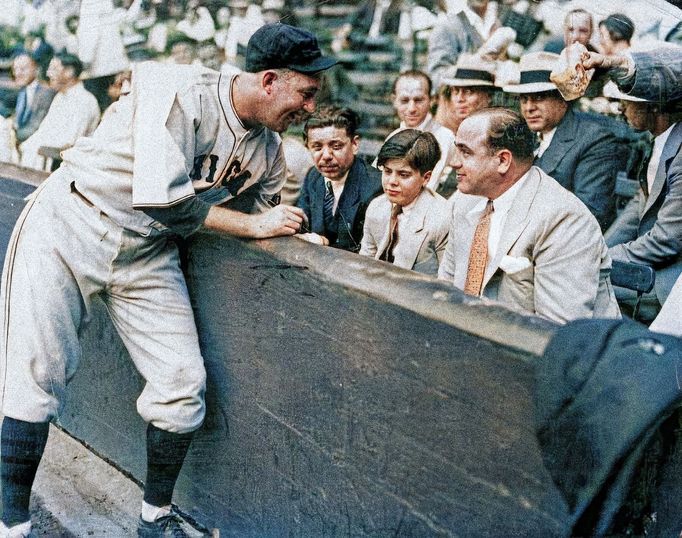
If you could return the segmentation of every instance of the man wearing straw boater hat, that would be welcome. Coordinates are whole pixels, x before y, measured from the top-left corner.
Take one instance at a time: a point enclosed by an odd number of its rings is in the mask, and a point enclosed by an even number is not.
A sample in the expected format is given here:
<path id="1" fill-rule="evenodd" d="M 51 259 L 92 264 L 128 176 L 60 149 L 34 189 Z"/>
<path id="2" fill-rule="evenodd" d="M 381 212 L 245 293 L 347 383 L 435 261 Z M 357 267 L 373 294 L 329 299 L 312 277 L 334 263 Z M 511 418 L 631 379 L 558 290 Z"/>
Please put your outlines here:
<path id="1" fill-rule="evenodd" d="M 521 111 L 530 129 L 538 134 L 540 143 L 535 160 L 535 164 L 578 197 L 595 215 L 603 231 L 609 226 L 615 217 L 614 193 L 616 174 L 622 167 L 627 151 L 618 141 L 616 137 L 599 123 L 597 119 L 574 111 L 569 103 L 565 101 L 549 77 L 559 58 L 555 53 L 537 52 L 523 56 L 520 61 L 520 83 L 503 87 L 505 92 L 519 94 Z"/>
<path id="2" fill-rule="evenodd" d="M 494 84 L 496 63 L 484 61 L 479 57 L 471 54 L 462 54 L 458 59 L 456 66 L 442 81 L 438 97 L 438 110 L 435 119 L 455 134 L 461 122 L 472 113 L 483 108 L 490 106 L 496 88 Z M 435 191 L 447 198 L 453 193 L 457 185 L 456 174 L 450 162 L 446 171 L 448 175 L 442 179 Z M 449 158 L 451 162 L 455 152 L 450 152 Z"/>
<path id="3" fill-rule="evenodd" d="M 487 62 L 476 56 L 468 54 L 462 54 L 458 59 L 457 65 L 451 73 L 443 78 L 440 94 L 442 98 L 439 105 L 443 110 L 439 116 L 441 123 L 455 133 L 461 122 L 472 113 L 480 109 L 490 106 L 496 88 L 494 84 L 495 80 L 495 63 Z"/>

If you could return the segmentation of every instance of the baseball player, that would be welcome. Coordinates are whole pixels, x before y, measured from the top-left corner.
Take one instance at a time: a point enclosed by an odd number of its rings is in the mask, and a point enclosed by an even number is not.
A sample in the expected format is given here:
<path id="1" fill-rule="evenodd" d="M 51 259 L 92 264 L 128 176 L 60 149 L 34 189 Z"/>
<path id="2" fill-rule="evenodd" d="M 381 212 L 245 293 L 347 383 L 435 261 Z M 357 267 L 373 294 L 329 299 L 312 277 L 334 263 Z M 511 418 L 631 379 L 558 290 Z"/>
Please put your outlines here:
<path id="1" fill-rule="evenodd" d="M 28 508 L 31 487 L 47 441 L 49 420 L 58 419 L 66 385 L 75 372 L 80 356 L 78 333 L 88 320 L 94 296 L 103 299 L 112 321 L 146 383 L 137 403 L 138 412 L 148 423 L 146 446 L 148 464 L 138 536 L 208 536 L 208 530 L 171 504 L 172 492 L 194 432 L 203 423 L 205 374 L 196 328 L 174 238 L 188 235 L 203 227 L 241 237 L 258 238 L 296 234 L 305 218 L 302 210 L 288 206 L 269 207 L 285 181 L 285 165 L 278 133 L 313 112 L 321 72 L 337 63 L 321 54 L 316 38 L 310 32 L 283 24 L 269 24 L 257 31 L 248 43 L 244 72 L 230 75 L 195 66 L 141 64 L 133 70 L 130 94 L 122 97 L 91 138 L 82 138 L 63 155 L 63 165 L 36 190 L 17 221 L 7 252 L 2 280 L 3 330 L 1 370 L 2 396 L 1 468 L 3 512 L 0 537 L 28 536 L 31 526 Z M 226 208 L 224 203 L 250 209 L 248 214 Z"/>

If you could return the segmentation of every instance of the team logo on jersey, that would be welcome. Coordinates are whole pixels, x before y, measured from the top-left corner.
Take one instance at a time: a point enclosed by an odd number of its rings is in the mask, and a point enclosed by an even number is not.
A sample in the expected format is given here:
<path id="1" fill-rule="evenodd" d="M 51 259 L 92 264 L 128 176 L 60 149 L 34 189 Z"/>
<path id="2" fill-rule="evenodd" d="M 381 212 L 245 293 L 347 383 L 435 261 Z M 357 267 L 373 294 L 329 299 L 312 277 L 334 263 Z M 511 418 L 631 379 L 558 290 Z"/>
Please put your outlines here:
<path id="1" fill-rule="evenodd" d="M 244 185 L 252 176 L 251 170 L 242 170 L 240 159 L 233 159 L 223 174 L 222 179 L 217 183 L 215 179 L 219 157 L 212 154 L 210 155 L 200 155 L 195 157 L 194 164 L 190 177 L 194 183 L 196 191 L 202 191 L 212 187 L 226 187 L 233 196 L 237 195 Z"/>

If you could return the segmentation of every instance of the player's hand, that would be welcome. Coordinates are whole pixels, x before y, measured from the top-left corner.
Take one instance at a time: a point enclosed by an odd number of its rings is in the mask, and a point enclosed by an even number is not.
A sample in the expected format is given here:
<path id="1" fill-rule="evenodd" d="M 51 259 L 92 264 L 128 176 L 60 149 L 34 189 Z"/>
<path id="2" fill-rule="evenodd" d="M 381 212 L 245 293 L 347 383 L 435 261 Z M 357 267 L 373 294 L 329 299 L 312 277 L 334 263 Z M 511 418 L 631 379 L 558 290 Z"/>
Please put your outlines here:
<path id="1" fill-rule="evenodd" d="M 588 52 L 585 58 L 582 60 L 582 64 L 585 69 L 600 69 L 627 68 L 628 64 L 627 58 L 625 56 L 617 55 L 612 55 L 608 56 L 595 52 Z"/>
<path id="2" fill-rule="evenodd" d="M 294 235 L 300 230 L 303 223 L 306 218 L 304 211 L 300 208 L 286 205 L 278 205 L 257 216 L 255 226 L 254 237 L 259 238 L 264 238 L 280 236 Z"/>
<path id="3" fill-rule="evenodd" d="M 322 235 L 315 233 L 309 232 L 311 233 L 304 233 L 296 236 L 310 243 L 326 246 L 330 245 L 329 239 Z"/>

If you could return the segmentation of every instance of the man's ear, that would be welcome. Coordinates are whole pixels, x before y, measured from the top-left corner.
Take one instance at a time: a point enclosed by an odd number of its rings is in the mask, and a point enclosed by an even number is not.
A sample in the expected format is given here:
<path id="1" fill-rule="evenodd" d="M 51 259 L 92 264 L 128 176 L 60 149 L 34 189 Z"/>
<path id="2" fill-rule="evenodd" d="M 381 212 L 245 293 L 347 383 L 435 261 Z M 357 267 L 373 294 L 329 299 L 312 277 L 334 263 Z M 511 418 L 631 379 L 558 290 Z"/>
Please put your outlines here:
<path id="1" fill-rule="evenodd" d="M 510 168 L 512 164 L 513 160 L 513 156 L 511 152 L 507 149 L 502 149 L 497 152 L 497 158 L 499 159 L 498 170 L 499 174 L 505 174 Z"/>
<path id="2" fill-rule="evenodd" d="M 359 135 L 354 135 L 351 140 L 351 147 L 354 155 L 357 155 L 360 145 L 360 139 Z"/>
<path id="3" fill-rule="evenodd" d="M 261 85 L 266 93 L 271 94 L 273 90 L 274 83 L 278 78 L 278 74 L 274 71 L 269 70 L 264 72 L 261 79 Z"/>
<path id="4" fill-rule="evenodd" d="M 422 187 L 425 187 L 427 184 L 430 178 L 431 178 L 432 172 L 430 169 L 429 171 L 425 172 L 423 176 L 423 180 Z"/>

